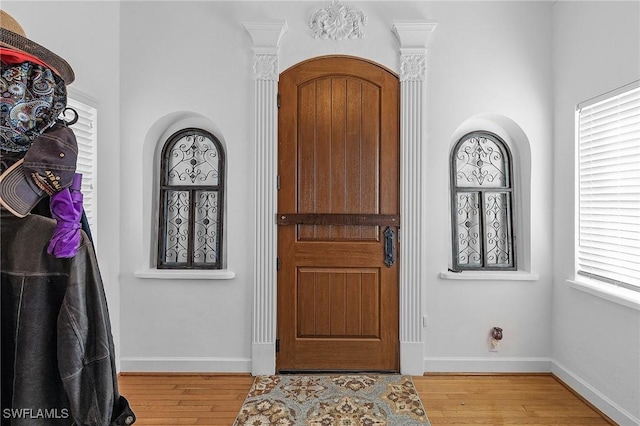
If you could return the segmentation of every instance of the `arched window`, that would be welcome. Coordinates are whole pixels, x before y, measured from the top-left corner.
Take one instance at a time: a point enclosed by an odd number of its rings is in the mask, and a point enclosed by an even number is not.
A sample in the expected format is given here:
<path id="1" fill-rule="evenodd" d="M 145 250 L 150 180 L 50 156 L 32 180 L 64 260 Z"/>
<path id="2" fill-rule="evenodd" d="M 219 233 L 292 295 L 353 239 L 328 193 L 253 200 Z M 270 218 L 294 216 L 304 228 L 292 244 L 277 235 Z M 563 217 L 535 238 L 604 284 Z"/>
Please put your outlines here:
<path id="1" fill-rule="evenodd" d="M 452 267 L 454 271 L 471 270 L 516 270 L 516 263 L 512 206 L 514 202 L 511 154 L 505 142 L 495 134 L 487 132 L 474 132 L 464 135 L 452 149 L 450 170 L 451 174 L 453 257 Z"/>
<path id="2" fill-rule="evenodd" d="M 174 133 L 163 146 L 160 185 L 160 206 L 157 267 L 179 269 L 222 269 L 223 206 L 224 198 L 225 155 L 222 144 L 214 135 L 201 129 L 189 128 Z"/>

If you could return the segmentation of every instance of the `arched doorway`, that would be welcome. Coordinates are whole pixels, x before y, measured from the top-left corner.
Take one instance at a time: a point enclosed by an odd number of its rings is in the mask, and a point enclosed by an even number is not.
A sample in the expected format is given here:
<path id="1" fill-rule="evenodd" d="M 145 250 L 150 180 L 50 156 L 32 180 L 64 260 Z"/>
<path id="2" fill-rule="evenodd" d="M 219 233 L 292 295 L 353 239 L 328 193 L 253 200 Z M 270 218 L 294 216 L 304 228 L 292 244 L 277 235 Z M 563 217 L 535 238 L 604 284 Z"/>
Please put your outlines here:
<path id="1" fill-rule="evenodd" d="M 380 65 L 358 58 L 343 56 L 327 56 L 309 60 L 292 67 L 280 75 L 278 123 L 278 247 L 277 300 L 278 340 L 276 362 L 278 371 L 330 370 L 352 370 L 399 371 L 399 276 L 397 232 L 400 222 L 399 186 L 400 182 L 399 80 L 397 76 Z"/>

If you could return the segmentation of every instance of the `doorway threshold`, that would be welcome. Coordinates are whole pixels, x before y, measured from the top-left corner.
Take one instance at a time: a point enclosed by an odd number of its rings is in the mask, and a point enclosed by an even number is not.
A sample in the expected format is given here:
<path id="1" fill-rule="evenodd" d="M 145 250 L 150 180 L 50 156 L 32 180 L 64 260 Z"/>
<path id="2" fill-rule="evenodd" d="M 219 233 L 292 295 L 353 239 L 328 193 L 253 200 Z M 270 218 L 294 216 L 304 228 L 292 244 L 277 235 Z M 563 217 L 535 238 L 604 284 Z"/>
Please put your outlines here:
<path id="1" fill-rule="evenodd" d="M 384 375 L 399 374 L 399 371 L 395 370 L 281 370 L 276 373 L 282 375 L 319 375 L 342 374 L 371 374 Z"/>

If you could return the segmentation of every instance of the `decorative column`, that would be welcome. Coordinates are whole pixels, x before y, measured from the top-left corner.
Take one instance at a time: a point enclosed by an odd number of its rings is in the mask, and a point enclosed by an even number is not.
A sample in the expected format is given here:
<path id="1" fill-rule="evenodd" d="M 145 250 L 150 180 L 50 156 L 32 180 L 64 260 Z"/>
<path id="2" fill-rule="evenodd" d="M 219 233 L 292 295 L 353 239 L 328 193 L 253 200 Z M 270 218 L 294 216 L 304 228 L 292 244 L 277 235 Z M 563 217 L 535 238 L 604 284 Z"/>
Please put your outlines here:
<path id="1" fill-rule="evenodd" d="M 275 374 L 276 308 L 276 294 L 277 274 L 276 267 L 277 245 L 277 227 L 275 221 L 277 206 L 277 145 L 278 141 L 277 120 L 277 98 L 279 73 L 278 50 L 279 44 L 287 29 L 286 21 L 260 23 L 245 23 L 244 26 L 251 36 L 253 43 L 253 74 L 255 82 L 255 120 L 254 124 L 255 152 L 255 227 L 254 231 L 255 263 L 253 301 L 252 350 L 252 375 Z"/>
<path id="2" fill-rule="evenodd" d="M 424 220 L 424 152 L 423 148 L 426 142 L 426 43 L 437 24 L 421 22 L 408 22 L 393 24 L 393 31 L 399 40 L 400 48 L 401 121 L 400 148 L 401 153 L 400 212 L 402 222 L 400 244 L 402 259 L 400 263 L 400 362 L 402 374 L 419 375 L 424 374 L 424 344 L 422 340 L 422 286 L 424 282 L 423 269 L 424 258 L 423 249 L 425 244 L 423 228 Z"/>

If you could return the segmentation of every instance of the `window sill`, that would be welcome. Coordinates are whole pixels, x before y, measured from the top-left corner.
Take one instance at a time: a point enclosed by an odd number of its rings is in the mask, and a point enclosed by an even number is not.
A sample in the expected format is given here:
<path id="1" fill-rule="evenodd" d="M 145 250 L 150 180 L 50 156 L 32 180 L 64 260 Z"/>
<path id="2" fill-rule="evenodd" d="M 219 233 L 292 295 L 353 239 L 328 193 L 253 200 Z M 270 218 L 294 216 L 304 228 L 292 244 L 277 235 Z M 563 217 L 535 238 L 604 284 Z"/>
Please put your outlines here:
<path id="1" fill-rule="evenodd" d="M 595 280 L 569 279 L 565 283 L 570 287 L 582 291 L 617 304 L 625 306 L 640 311 L 640 292 L 606 283 L 600 282 Z"/>
<path id="2" fill-rule="evenodd" d="M 133 275 L 137 278 L 146 279 L 160 279 L 183 280 L 227 280 L 235 278 L 235 272 L 227 269 L 219 270 L 182 270 L 160 269 L 145 269 L 143 270 L 135 271 Z"/>
<path id="3" fill-rule="evenodd" d="M 443 272 L 440 272 L 439 277 L 448 280 L 459 280 L 482 281 L 537 281 L 539 278 L 539 274 L 522 271 L 468 271 L 456 272 L 447 271 Z"/>

